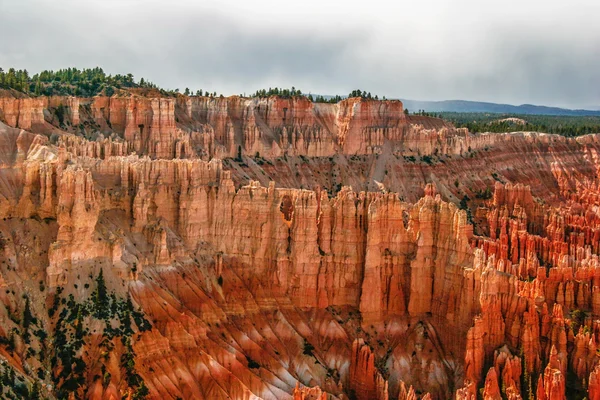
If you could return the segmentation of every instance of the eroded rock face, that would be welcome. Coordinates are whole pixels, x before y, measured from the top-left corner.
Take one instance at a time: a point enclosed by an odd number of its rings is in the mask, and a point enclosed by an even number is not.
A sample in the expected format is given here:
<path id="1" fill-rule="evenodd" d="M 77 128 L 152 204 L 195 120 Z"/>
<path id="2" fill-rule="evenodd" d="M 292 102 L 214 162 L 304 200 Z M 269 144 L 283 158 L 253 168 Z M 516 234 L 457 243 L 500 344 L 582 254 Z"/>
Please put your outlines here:
<path id="1" fill-rule="evenodd" d="M 0 120 L 12 127 L 49 133 L 64 131 L 82 134 L 87 137 L 112 137 L 97 144 L 77 142 L 75 153 L 103 157 L 119 152 L 123 155 L 133 152 L 158 158 L 233 157 L 240 155 L 275 157 L 300 155 L 314 157 L 332 156 L 336 154 L 381 154 L 385 142 L 404 142 L 415 147 L 414 153 L 430 154 L 437 143 L 447 142 L 447 135 L 457 132 L 465 133 L 438 119 L 406 116 L 401 101 L 379 101 L 351 98 L 336 104 L 313 103 L 304 97 L 285 99 L 274 97 L 259 99 L 248 99 L 235 96 L 226 98 L 191 97 L 181 96 L 174 98 L 150 98 L 132 94 L 126 97 L 122 96 L 85 98 L 59 97 L 20 98 L 2 97 L 0 101 Z M 68 146 L 73 144 L 72 138 L 63 138 Z"/>
<path id="2" fill-rule="evenodd" d="M 31 383 L 44 378 L 57 396 L 69 389 L 75 397 L 101 399 L 129 397 L 204 399 L 478 399 L 563 399 L 572 394 L 599 398 L 597 350 L 600 308 L 598 140 L 594 135 L 571 139 L 541 134 L 471 135 L 433 120 L 404 115 L 401 103 L 349 99 L 336 105 L 311 103 L 304 99 L 178 98 L 156 99 L 134 96 L 86 99 L 1 99 L 0 158 L 2 165 L 0 188 L 0 337 L 0 355 Z M 303 188 L 285 171 L 302 156 L 302 176 L 312 175 L 317 183 Z M 321 167 L 338 165 L 340 190 L 324 190 L 335 178 L 318 176 Z M 202 160 L 217 154 L 236 157 L 240 145 L 243 153 L 260 152 L 260 158 Z M 419 152 L 436 157 L 436 162 L 406 159 Z M 518 157 L 523 160 L 519 171 L 507 165 Z M 283 185 L 268 181 L 268 177 L 282 177 Z M 368 179 L 384 176 L 374 188 Z M 92 138 L 90 127 L 106 135 Z M 390 189 L 402 186 L 407 198 Z M 75 135 L 81 123 L 87 137 Z M 373 191 L 354 191 L 355 187 L 373 187 Z M 290 160 L 276 159 L 287 151 Z"/>

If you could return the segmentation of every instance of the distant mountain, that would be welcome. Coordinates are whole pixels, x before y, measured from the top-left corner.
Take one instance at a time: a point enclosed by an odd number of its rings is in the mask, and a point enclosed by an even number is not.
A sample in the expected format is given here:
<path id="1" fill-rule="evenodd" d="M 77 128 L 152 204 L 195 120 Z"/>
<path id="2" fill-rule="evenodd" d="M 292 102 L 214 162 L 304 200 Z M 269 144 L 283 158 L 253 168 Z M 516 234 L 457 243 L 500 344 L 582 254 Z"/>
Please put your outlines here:
<path id="1" fill-rule="evenodd" d="M 460 100 L 430 101 L 420 101 L 401 99 L 405 108 L 412 112 L 420 110 L 424 110 L 428 112 L 473 112 L 494 113 L 517 114 L 542 115 L 586 116 L 600 116 L 600 110 L 583 110 L 579 109 L 575 110 L 553 107 L 542 106 L 527 104 L 517 106 L 513 105 Z"/>

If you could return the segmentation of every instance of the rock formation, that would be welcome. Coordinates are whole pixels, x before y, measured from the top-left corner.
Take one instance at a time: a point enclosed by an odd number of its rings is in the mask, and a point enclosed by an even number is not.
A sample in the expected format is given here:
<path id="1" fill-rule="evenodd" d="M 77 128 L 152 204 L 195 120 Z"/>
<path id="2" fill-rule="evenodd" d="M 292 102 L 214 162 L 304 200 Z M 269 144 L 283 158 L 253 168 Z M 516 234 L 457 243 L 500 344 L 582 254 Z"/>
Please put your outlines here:
<path id="1" fill-rule="evenodd" d="M 600 237 L 598 159 L 600 136 L 592 135 L 569 139 L 540 133 L 472 134 L 436 119 L 404 115 L 401 102 L 348 99 L 336 104 L 315 104 L 303 98 L 282 99 L 206 98 L 202 97 L 152 98 L 135 95 L 92 98 L 0 98 L 0 213 L 0 357 L 31 387 L 37 382 L 49 397 L 176 399 L 451 399 L 600 398 L 597 346 L 600 333 Z"/>

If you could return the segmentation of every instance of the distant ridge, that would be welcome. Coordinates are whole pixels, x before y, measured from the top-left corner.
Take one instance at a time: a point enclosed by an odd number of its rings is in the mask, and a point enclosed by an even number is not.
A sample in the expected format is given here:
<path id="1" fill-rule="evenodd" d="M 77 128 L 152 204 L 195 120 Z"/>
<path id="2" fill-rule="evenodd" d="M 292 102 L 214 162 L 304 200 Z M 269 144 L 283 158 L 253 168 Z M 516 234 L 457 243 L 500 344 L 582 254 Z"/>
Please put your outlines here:
<path id="1" fill-rule="evenodd" d="M 600 116 L 600 110 L 585 110 L 579 109 L 575 110 L 553 107 L 525 104 L 517 106 L 513 105 L 461 100 L 429 101 L 421 101 L 401 99 L 405 107 L 411 112 L 422 110 L 429 112 L 473 112 L 492 113 L 511 114 L 546 115 L 579 116 Z"/>

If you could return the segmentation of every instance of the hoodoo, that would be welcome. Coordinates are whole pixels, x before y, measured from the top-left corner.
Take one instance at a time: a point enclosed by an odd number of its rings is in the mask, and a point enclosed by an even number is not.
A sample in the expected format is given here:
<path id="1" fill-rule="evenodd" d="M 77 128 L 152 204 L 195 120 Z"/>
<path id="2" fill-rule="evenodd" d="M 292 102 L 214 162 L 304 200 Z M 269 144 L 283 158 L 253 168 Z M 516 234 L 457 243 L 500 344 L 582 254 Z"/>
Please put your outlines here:
<path id="1" fill-rule="evenodd" d="M 0 352 L 4 374 L 50 398 L 129 399 L 401 399 L 600 399 L 598 344 L 600 340 L 600 158 L 600 135 L 590 134 L 573 138 L 534 132 L 474 133 L 437 118 L 405 114 L 402 102 L 349 97 L 337 103 L 316 103 L 303 96 L 238 97 L 166 96 L 123 89 L 111 97 L 23 96 L 5 90 L 0 97 Z"/>

